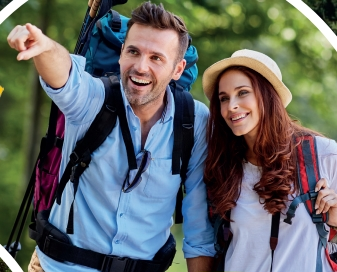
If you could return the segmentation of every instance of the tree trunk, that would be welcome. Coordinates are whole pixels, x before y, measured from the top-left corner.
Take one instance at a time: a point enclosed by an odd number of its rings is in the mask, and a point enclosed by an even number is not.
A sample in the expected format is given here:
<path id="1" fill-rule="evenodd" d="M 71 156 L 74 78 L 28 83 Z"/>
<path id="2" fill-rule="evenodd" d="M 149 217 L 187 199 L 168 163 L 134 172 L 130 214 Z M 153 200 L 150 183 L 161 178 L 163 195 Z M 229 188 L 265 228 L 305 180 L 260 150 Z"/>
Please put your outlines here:
<path id="1" fill-rule="evenodd" d="M 37 158 L 41 137 L 41 118 L 42 102 L 44 98 L 44 92 L 40 84 L 38 74 L 36 70 L 32 64 L 30 80 L 31 78 L 31 89 L 28 104 L 28 110 L 27 119 L 25 123 L 23 142 L 24 154 L 24 165 L 23 178 L 24 184 L 28 184 L 34 166 Z M 40 12 L 41 16 L 41 22 L 39 26 L 43 33 L 45 33 L 49 25 L 52 14 L 54 0 L 40 0 L 41 8 Z"/>

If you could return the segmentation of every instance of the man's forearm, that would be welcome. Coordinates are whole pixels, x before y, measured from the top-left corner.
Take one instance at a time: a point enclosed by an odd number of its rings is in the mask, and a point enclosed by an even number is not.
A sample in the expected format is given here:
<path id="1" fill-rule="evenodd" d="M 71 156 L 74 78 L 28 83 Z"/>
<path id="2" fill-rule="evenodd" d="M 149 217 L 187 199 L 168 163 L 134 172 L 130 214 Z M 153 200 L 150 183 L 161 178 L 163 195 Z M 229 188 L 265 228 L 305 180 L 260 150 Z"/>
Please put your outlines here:
<path id="1" fill-rule="evenodd" d="M 68 51 L 62 46 L 56 42 L 48 38 L 48 45 L 50 49 L 44 52 L 39 55 L 34 57 L 35 66 L 39 74 L 47 84 L 54 88 L 59 88 L 65 85 L 68 79 L 71 66 L 71 59 Z"/>
<path id="2" fill-rule="evenodd" d="M 210 257 L 202 256 L 199 257 L 186 259 L 188 270 L 188 272 L 210 272 L 212 271 L 214 258 Z"/>
<path id="3" fill-rule="evenodd" d="M 19 25 L 14 28 L 8 35 L 7 39 L 9 46 L 19 52 L 17 58 L 19 61 L 33 58 L 37 70 L 47 84 L 54 88 L 60 88 L 67 82 L 71 66 L 71 59 L 69 53 L 65 48 L 42 33 L 40 29 L 29 23 L 28 23 L 23 26 Z"/>

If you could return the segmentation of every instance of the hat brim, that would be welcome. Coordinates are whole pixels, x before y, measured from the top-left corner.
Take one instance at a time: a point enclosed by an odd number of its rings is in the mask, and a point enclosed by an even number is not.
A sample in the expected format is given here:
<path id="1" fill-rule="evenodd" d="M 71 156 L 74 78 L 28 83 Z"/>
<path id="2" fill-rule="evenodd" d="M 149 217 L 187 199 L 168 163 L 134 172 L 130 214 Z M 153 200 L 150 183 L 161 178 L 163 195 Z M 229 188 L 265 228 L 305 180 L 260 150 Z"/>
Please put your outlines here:
<path id="1" fill-rule="evenodd" d="M 210 101 L 212 96 L 212 95 L 215 90 L 215 86 L 217 79 L 221 72 L 228 68 L 232 66 L 244 66 L 252 69 L 259 73 L 269 81 L 275 89 L 280 97 L 282 102 L 285 108 L 289 104 L 292 98 L 292 94 L 289 90 L 284 84 L 266 65 L 259 61 L 255 59 L 247 57 L 241 56 L 224 59 L 217 62 L 206 69 L 203 75 L 202 80 L 203 89 L 206 96 Z"/>

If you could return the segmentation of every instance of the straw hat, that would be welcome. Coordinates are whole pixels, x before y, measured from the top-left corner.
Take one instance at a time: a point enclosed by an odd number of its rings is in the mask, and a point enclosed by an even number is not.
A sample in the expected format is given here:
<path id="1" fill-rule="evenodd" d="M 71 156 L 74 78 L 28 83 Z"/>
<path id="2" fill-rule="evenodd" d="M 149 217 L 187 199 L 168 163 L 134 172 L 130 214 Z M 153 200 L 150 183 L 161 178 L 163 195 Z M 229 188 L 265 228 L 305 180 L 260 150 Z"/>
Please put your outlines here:
<path id="1" fill-rule="evenodd" d="M 252 69 L 259 73 L 267 79 L 273 86 L 279 95 L 285 108 L 289 104 L 292 98 L 292 94 L 282 81 L 282 75 L 280 70 L 276 62 L 266 55 L 262 53 L 253 50 L 243 49 L 244 50 L 239 50 L 233 53 L 231 57 L 219 61 L 207 68 L 204 73 L 202 79 L 202 83 L 205 94 L 210 101 L 215 88 L 215 85 L 218 77 L 221 72 L 227 68 L 233 66 L 244 66 Z"/>

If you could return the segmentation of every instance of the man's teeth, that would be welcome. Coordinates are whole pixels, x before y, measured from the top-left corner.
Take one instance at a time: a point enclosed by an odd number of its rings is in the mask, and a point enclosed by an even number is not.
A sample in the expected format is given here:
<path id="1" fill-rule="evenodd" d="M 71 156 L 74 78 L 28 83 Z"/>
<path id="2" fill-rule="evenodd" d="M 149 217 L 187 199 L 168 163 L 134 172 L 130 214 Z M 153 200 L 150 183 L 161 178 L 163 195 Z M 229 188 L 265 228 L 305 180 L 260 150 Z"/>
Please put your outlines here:
<path id="1" fill-rule="evenodd" d="M 145 84 L 149 84 L 151 81 L 146 80 L 142 79 L 134 78 L 136 77 L 131 77 L 131 80 L 137 82 L 138 83 Z"/>
<path id="2" fill-rule="evenodd" d="M 245 115 L 247 114 L 241 114 L 237 116 L 232 118 L 232 121 L 237 121 L 235 120 L 241 119 L 247 116 Z"/>

